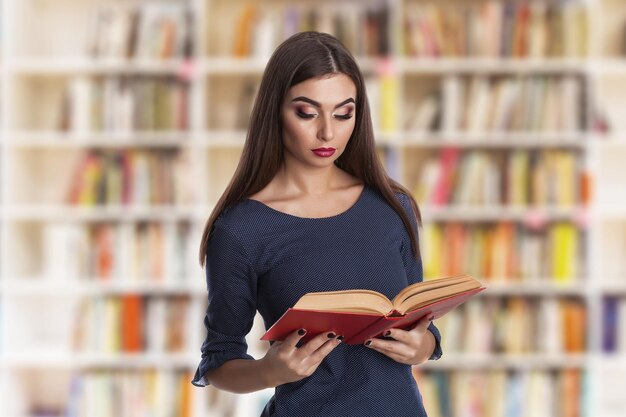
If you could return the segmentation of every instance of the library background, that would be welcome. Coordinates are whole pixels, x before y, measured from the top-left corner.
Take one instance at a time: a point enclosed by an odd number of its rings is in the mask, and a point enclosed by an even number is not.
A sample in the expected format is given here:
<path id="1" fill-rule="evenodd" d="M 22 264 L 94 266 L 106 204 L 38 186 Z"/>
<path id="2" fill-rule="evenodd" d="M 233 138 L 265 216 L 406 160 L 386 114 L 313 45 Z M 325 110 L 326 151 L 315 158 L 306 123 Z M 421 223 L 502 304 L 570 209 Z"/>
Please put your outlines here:
<path id="1" fill-rule="evenodd" d="M 425 224 L 420 234 L 426 279 L 461 272 L 474 275 L 488 286 L 488 290 L 436 323 L 443 334 L 443 359 L 413 368 L 430 417 L 575 416 L 623 417 L 626 412 L 626 207 L 626 177 L 621 170 L 626 159 L 626 2 L 622 0 L 450 1 L 389 0 L 385 1 L 180 0 L 176 1 L 66 0 L 0 0 L 0 202 L 0 415 L 10 417 L 257 416 L 273 390 L 239 396 L 189 384 L 199 360 L 207 298 L 204 274 L 196 259 L 203 224 L 234 171 L 243 144 L 249 112 L 267 58 L 281 41 L 295 32 L 310 29 L 336 34 L 354 54 L 367 78 L 379 153 L 390 175 L 412 190 L 421 208 Z M 250 354 L 261 358 L 267 346 L 258 340 L 264 329 L 259 319 L 248 338 Z"/>

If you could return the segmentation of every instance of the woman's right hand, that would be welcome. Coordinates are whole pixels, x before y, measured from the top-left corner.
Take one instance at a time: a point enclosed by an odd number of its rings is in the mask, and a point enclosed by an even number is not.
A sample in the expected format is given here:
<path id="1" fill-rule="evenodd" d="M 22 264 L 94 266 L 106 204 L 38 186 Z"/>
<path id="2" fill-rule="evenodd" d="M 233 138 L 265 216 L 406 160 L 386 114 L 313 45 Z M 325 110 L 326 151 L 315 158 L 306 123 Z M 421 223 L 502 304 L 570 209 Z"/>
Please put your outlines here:
<path id="1" fill-rule="evenodd" d="M 316 336 L 305 344 L 298 348 L 296 346 L 305 333 L 299 334 L 300 331 L 295 331 L 282 341 L 275 341 L 271 346 L 266 354 L 261 360 L 264 364 L 264 368 L 269 385 L 273 387 L 287 383 L 297 381 L 309 376 L 315 371 L 325 357 L 337 346 L 341 343 L 343 337 L 338 337 L 332 332 L 325 332 Z"/>

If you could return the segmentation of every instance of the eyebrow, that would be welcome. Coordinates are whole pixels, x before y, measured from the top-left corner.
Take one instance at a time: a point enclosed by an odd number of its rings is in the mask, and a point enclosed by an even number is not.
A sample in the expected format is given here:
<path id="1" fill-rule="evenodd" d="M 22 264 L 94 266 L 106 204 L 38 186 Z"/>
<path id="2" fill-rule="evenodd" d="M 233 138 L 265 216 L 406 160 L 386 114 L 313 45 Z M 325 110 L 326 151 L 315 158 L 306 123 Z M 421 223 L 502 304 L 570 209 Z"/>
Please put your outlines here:
<path id="1" fill-rule="evenodd" d="M 293 99 L 292 102 L 301 101 L 306 102 L 310 104 L 319 108 L 321 108 L 321 104 L 320 103 L 309 98 L 302 96 L 300 96 Z M 355 103 L 355 100 L 352 98 L 348 98 L 334 107 L 334 109 L 336 109 L 350 102 Z"/>

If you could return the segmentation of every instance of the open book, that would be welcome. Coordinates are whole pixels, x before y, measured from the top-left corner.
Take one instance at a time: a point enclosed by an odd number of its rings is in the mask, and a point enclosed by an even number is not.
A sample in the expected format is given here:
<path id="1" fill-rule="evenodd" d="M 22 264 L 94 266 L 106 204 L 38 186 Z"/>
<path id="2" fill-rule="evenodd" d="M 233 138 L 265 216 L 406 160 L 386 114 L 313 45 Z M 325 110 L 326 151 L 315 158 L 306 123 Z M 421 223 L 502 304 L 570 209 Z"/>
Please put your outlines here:
<path id="1" fill-rule="evenodd" d="M 480 282 L 467 274 L 415 283 L 405 288 L 391 300 L 379 292 L 363 289 L 308 293 L 302 296 L 293 307 L 288 309 L 279 320 L 278 319 L 260 340 L 282 340 L 292 332 L 304 327 L 308 332 L 301 340 L 305 342 L 322 332 L 333 331 L 338 335 L 344 335 L 344 344 L 360 344 L 371 338 L 379 336 L 388 328 L 398 328 L 407 329 L 411 327 L 424 316 L 431 315 L 436 319 L 485 289 Z"/>

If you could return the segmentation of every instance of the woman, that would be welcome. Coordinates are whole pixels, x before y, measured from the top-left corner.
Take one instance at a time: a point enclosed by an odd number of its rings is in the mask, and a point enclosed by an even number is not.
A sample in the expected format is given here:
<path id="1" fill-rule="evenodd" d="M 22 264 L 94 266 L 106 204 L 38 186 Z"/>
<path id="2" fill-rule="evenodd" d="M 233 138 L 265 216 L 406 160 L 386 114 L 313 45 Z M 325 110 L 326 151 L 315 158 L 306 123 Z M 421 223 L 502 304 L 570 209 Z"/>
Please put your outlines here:
<path id="1" fill-rule="evenodd" d="M 307 329 L 296 331 L 283 341 L 272 343 L 266 355 L 257 361 L 248 354 L 245 339 L 258 309 L 267 329 L 306 292 L 363 288 L 379 291 L 391 299 L 405 286 L 423 280 L 417 233 L 420 216 L 415 202 L 405 188 L 387 176 L 377 156 L 371 119 L 362 75 L 349 51 L 332 35 L 304 31 L 289 38 L 276 49 L 265 69 L 251 117 L 247 137 L 239 165 L 231 181 L 206 224 L 200 250 L 200 263 L 204 266 L 205 256 L 209 305 L 204 322 L 208 333 L 202 348 L 202 359 L 192 383 L 199 386 L 210 385 L 239 394 L 276 386 L 275 393 L 263 411 L 263 416 L 426 416 L 410 365 L 441 357 L 440 334 L 428 316 L 410 330 L 393 329 L 387 338 L 378 338 L 357 346 L 341 344 L 342 336 L 324 332 L 303 345 L 298 343 Z"/>

